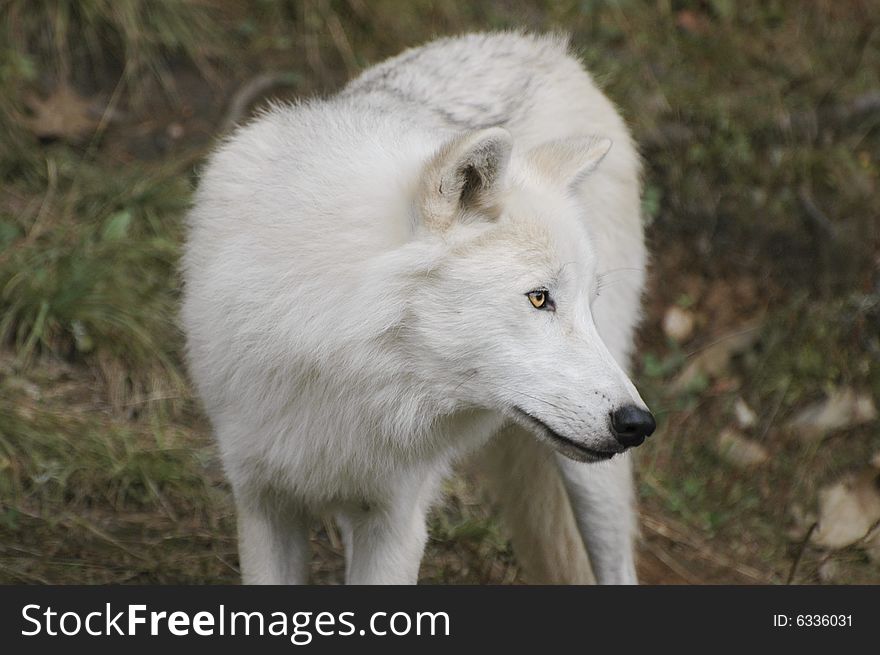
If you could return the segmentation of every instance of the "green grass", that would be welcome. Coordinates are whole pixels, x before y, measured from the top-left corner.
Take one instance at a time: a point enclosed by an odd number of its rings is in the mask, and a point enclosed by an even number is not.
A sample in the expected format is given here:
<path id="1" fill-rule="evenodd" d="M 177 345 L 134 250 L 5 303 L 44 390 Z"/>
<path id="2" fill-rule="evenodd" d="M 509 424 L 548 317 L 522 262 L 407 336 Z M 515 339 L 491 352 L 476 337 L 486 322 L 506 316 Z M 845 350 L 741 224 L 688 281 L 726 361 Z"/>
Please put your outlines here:
<path id="1" fill-rule="evenodd" d="M 26 375 L 11 374 L 5 366 L 0 381 L 0 578 L 8 582 L 196 582 L 204 575 L 219 580 L 230 576 L 231 565 L 225 561 L 234 551 L 229 538 L 231 510 L 216 487 L 220 482 L 219 467 L 206 439 L 186 427 L 158 421 L 131 422 L 96 410 L 80 392 L 89 385 L 78 370 L 59 365 L 34 370 Z"/>
<path id="2" fill-rule="evenodd" d="M 214 15 L 207 3 L 181 1 L 153 2 L 137 0 L 9 0 L 2 5 L 3 50 L 11 56 L 6 71 L 32 78 L 44 67 L 52 67 L 61 75 L 83 80 L 101 74 L 120 74 L 125 93 L 137 97 L 147 78 L 152 76 L 171 88 L 169 61 L 175 57 L 183 57 L 200 66 L 203 72 L 208 71 L 207 58 L 219 45 Z"/>
<path id="3" fill-rule="evenodd" d="M 47 192 L 31 225 L 24 227 L 20 217 L 0 212 L 0 222 L 8 244 L 0 257 L 0 300 L 4 309 L 0 324 L 0 338 L 16 351 L 18 364 L 25 365 L 36 352 L 47 352 L 73 360 L 89 360 L 102 370 L 118 401 L 143 393 L 180 393 L 182 382 L 176 355 L 179 341 L 173 322 L 177 299 L 176 266 L 180 234 L 179 217 L 188 197 L 188 183 L 175 177 L 150 175 L 137 168 L 124 173 L 90 170 L 84 176 L 79 168 L 55 166 L 54 192 Z"/>
<path id="4" fill-rule="evenodd" d="M 785 580 L 796 546 L 786 533 L 794 504 L 811 510 L 819 487 L 864 464 L 880 447 L 876 424 L 847 430 L 818 445 L 805 446 L 779 429 L 791 415 L 832 388 L 847 385 L 880 399 L 880 300 L 875 258 L 880 231 L 880 111 L 840 118 L 858 96 L 880 89 L 880 17 L 875 2 L 791 4 L 747 1 L 460 3 L 441 0 L 360 2 L 356 0 L 193 2 L 11 0 L 0 5 L 0 418 L 0 581 L 121 582 L 215 582 L 236 580 L 233 512 L 205 426 L 185 382 L 176 314 L 181 227 L 198 162 L 210 146 L 235 90 L 260 71 L 280 71 L 300 95 L 332 91 L 365 66 L 432 37 L 475 29 L 563 29 L 634 129 L 646 162 L 644 207 L 655 259 L 636 369 L 645 396 L 658 411 L 662 430 L 640 453 L 642 504 L 654 521 L 646 524 L 645 579 L 730 581 Z M 508 581 L 521 579 L 502 529 L 467 484 L 456 483 L 435 518 L 422 577 L 431 582 Z M 771 450 L 771 463 L 747 475 L 721 460 L 713 444 L 718 431 L 732 423 L 732 403 L 741 395 L 760 416 L 756 437 Z M 734 360 L 720 380 L 703 377 L 677 393 L 670 384 L 700 348 L 754 320 L 761 324 L 758 345 Z M 34 97 L 46 99 L 64 82 L 91 106 L 92 129 L 55 139 L 34 133 Z M 856 549 L 830 554 L 807 550 L 797 579 L 815 583 L 823 559 L 839 561 L 839 581 L 880 581 L 880 568 Z M 693 341 L 676 347 L 658 329 L 664 310 L 673 303 L 688 307 L 701 318 Z M 339 579 L 339 550 L 332 529 L 316 532 L 316 580 Z M 658 548 L 667 563 L 649 567 Z"/>

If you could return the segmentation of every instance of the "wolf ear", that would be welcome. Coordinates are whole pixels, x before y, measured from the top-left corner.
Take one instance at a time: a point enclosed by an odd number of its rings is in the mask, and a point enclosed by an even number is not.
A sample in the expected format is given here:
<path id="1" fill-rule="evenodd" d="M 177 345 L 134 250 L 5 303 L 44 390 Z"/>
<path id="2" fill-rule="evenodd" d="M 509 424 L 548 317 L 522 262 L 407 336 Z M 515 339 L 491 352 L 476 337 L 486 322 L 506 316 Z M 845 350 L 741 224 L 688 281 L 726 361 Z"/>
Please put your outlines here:
<path id="1" fill-rule="evenodd" d="M 527 156 L 537 170 L 551 181 L 569 188 L 574 188 L 596 169 L 612 147 L 613 142 L 609 138 L 592 136 L 573 139 L 552 141 L 541 145 L 529 151 Z"/>
<path id="2" fill-rule="evenodd" d="M 469 212 L 478 212 L 492 216 L 497 210 L 498 198 L 510 157 L 513 139 L 508 131 L 498 126 L 464 134 L 446 143 L 425 167 L 419 197 L 419 204 L 425 224 L 436 229 L 446 228 L 458 217 Z"/>

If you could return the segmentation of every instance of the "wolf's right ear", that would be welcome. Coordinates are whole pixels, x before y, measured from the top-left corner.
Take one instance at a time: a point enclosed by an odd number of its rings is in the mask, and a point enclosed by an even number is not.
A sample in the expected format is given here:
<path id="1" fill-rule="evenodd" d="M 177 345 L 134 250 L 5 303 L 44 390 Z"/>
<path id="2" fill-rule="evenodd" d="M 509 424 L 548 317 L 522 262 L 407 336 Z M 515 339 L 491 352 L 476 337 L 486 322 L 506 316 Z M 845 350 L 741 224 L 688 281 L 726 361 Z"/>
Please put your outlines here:
<path id="1" fill-rule="evenodd" d="M 512 138 L 508 131 L 498 126 L 464 134 L 448 142 L 425 166 L 417 203 L 426 227 L 441 230 L 447 228 L 459 217 L 475 213 L 492 216 L 497 212 L 498 200 L 509 161 L 512 147 Z"/>

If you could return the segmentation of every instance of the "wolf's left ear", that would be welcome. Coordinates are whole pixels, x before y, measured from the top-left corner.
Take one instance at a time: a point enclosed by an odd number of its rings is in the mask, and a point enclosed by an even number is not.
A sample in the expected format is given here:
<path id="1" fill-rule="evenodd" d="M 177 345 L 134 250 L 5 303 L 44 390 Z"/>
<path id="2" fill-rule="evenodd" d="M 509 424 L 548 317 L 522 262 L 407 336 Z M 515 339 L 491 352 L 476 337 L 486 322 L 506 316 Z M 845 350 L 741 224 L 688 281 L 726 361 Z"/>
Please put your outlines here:
<path id="1" fill-rule="evenodd" d="M 425 167 L 419 195 L 419 207 L 426 225 L 436 229 L 444 229 L 459 217 L 468 214 L 494 215 L 512 147 L 512 138 L 508 131 L 498 126 L 463 134 L 444 145 Z"/>
<path id="2" fill-rule="evenodd" d="M 547 142 L 529 151 L 527 156 L 535 168 L 550 181 L 573 189 L 596 169 L 611 149 L 613 143 L 610 138 L 592 136 Z"/>

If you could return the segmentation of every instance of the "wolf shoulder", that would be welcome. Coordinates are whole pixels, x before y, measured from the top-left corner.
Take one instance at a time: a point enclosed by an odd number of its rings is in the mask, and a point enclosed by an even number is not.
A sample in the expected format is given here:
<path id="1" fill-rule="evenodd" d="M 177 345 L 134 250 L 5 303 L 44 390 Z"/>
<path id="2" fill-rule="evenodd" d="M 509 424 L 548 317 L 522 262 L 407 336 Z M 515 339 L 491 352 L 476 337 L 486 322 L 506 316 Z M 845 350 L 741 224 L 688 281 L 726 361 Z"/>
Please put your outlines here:
<path id="1" fill-rule="evenodd" d="M 470 130 L 501 125 L 510 131 L 519 147 L 530 148 L 550 140 L 598 133 L 611 139 L 623 149 L 633 150 L 629 132 L 617 109 L 602 91 L 572 49 L 567 36 L 560 34 L 529 34 L 518 32 L 490 32 L 444 38 L 407 51 L 367 70 L 343 89 L 340 97 L 359 97 L 373 102 L 388 110 L 409 109 L 424 115 L 427 122 L 457 130 Z"/>

